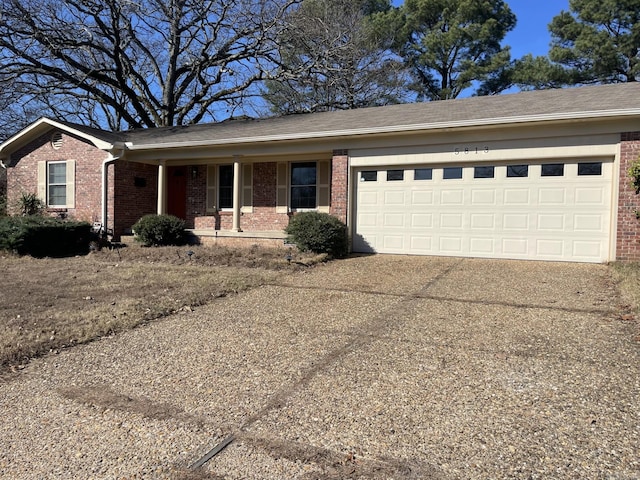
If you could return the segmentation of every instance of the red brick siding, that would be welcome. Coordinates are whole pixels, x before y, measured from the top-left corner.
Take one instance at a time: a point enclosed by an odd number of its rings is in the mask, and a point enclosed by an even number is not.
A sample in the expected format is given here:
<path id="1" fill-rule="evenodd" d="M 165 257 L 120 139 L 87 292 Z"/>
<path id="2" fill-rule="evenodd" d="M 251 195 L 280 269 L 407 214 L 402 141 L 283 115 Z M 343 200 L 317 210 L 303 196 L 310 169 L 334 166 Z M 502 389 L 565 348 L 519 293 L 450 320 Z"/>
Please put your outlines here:
<path id="1" fill-rule="evenodd" d="M 53 209 L 48 212 L 53 215 L 63 213 L 72 218 L 89 222 L 100 221 L 101 217 L 101 174 L 102 162 L 108 157 L 107 153 L 98 149 L 89 142 L 80 138 L 62 132 L 62 146 L 58 149 L 54 149 L 50 141 L 53 130 L 35 140 L 25 147 L 12 154 L 10 164 L 7 173 L 7 190 L 8 212 L 14 214 L 19 212 L 19 201 L 22 194 L 37 193 L 37 169 L 39 161 L 63 161 L 76 160 L 75 183 L 75 208 L 63 209 Z"/>
<path id="2" fill-rule="evenodd" d="M 242 231 L 276 231 L 283 230 L 288 224 L 289 218 L 287 214 L 276 213 L 276 202 L 277 180 L 276 174 L 277 162 L 265 162 L 253 164 L 253 209 L 252 213 L 242 213 L 240 224 Z M 200 212 L 206 212 L 206 166 L 199 169 L 198 181 L 187 184 L 188 200 L 193 198 L 193 204 L 188 206 L 187 223 L 198 229 L 230 230 L 233 225 L 232 212 L 220 212 L 204 215 Z"/>
<path id="3" fill-rule="evenodd" d="M 621 134 L 621 158 L 619 188 L 616 255 L 616 259 L 622 261 L 640 261 L 640 220 L 636 218 L 635 211 L 640 210 L 640 195 L 636 195 L 631 185 L 628 170 L 631 164 L 640 158 L 640 132 L 629 132 Z"/>
<path id="4" fill-rule="evenodd" d="M 348 152 L 344 150 L 337 150 L 333 152 L 331 180 L 331 198 L 330 213 L 346 223 L 347 219 L 348 197 Z"/>
<path id="5" fill-rule="evenodd" d="M 109 221 L 109 227 L 113 228 L 114 236 L 116 240 L 122 235 L 130 233 L 131 228 L 142 215 L 157 213 L 157 199 L 158 167 L 152 165 L 135 163 L 122 160 L 118 160 L 110 169 L 111 177 L 109 181 L 110 187 L 115 185 L 116 196 L 113 195 L 113 188 L 110 188 L 110 196 L 108 202 L 110 208 Z"/>

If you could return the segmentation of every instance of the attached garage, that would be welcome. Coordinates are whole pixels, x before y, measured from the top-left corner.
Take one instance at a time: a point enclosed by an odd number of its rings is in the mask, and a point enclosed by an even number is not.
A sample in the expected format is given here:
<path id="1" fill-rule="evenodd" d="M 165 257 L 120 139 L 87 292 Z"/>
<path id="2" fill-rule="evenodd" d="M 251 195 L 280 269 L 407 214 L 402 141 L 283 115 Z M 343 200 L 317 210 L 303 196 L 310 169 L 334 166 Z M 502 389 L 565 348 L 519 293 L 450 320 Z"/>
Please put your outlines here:
<path id="1" fill-rule="evenodd" d="M 610 252 L 613 172 L 613 158 L 588 161 L 553 159 L 542 162 L 518 162 L 463 164 L 386 166 L 358 168 L 354 173 L 356 193 L 354 251 L 383 253 L 595 262 L 607 261 Z"/>

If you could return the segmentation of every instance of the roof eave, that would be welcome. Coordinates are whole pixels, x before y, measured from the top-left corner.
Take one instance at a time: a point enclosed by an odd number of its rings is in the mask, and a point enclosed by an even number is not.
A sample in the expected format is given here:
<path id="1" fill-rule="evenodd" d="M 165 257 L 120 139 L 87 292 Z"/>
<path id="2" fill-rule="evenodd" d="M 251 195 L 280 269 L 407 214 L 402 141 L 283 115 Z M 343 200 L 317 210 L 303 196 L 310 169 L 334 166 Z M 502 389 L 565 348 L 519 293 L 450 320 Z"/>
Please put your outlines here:
<path id="1" fill-rule="evenodd" d="M 634 116 L 640 117 L 640 109 L 623 109 L 619 110 L 594 111 L 544 114 L 524 116 L 506 117 L 439 122 L 385 126 L 351 129 L 300 133 L 296 134 L 284 134 L 196 141 L 186 141 L 162 143 L 150 143 L 137 145 L 131 142 L 126 143 L 128 150 L 144 150 L 231 145 L 237 145 L 284 141 L 297 141 L 318 139 L 339 138 L 367 135 L 375 135 L 399 133 L 409 133 L 421 131 L 430 131 L 487 127 L 493 127 L 503 125 L 532 124 L 546 122 L 556 122 L 621 118 Z"/>
<path id="2" fill-rule="evenodd" d="M 78 137 L 85 139 L 101 150 L 109 150 L 113 148 L 113 144 L 97 137 L 81 131 L 70 126 L 45 117 L 42 117 L 8 139 L 0 145 L 0 158 L 8 158 L 8 152 L 14 151 L 37 138 L 53 128 L 59 129 Z"/>

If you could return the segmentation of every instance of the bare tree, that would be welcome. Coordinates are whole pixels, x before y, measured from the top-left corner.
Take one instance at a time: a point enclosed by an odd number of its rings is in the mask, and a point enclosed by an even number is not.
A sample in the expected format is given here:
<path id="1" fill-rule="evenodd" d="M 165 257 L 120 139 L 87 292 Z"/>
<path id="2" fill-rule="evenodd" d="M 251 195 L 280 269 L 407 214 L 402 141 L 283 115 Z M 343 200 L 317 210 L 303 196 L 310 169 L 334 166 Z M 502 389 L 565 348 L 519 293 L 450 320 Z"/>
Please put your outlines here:
<path id="1" fill-rule="evenodd" d="M 304 0 L 299 7 L 287 17 L 287 27 L 278 38 L 282 68 L 276 79 L 267 82 L 264 97 L 270 106 L 271 112 L 282 114 L 357 108 L 406 101 L 406 72 L 400 59 L 389 52 L 390 43 L 376 32 L 368 20 L 372 12 L 389 10 L 389 0 Z"/>
<path id="2" fill-rule="evenodd" d="M 0 60 L 4 77 L 20 83 L 26 94 L 21 98 L 42 105 L 56 116 L 114 129 L 178 125 L 224 118 L 234 113 L 245 97 L 258 94 L 257 84 L 267 77 L 277 59 L 274 41 L 282 29 L 281 18 L 298 0 L 0 0 Z"/>

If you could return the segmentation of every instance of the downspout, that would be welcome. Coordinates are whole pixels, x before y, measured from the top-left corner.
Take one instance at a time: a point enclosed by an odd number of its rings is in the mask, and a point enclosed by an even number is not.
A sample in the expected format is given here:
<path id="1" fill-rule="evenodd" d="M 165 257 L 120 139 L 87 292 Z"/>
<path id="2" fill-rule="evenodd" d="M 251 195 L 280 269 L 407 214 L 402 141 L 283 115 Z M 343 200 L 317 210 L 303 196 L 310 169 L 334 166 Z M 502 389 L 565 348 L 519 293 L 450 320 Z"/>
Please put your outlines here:
<path id="1" fill-rule="evenodd" d="M 113 151 L 110 151 L 108 158 L 103 161 L 102 166 L 102 217 L 101 222 L 103 231 L 102 236 L 106 237 L 108 230 L 108 196 L 109 192 L 108 183 L 108 167 L 124 156 L 124 149 L 117 149 L 115 156 Z"/>

